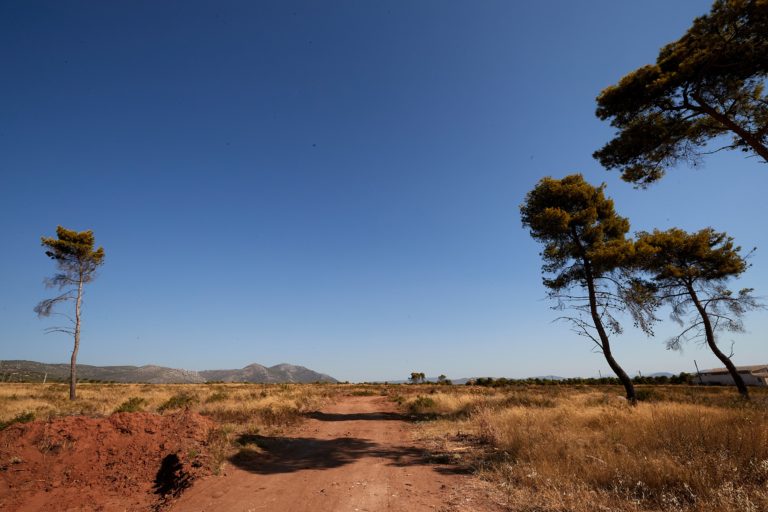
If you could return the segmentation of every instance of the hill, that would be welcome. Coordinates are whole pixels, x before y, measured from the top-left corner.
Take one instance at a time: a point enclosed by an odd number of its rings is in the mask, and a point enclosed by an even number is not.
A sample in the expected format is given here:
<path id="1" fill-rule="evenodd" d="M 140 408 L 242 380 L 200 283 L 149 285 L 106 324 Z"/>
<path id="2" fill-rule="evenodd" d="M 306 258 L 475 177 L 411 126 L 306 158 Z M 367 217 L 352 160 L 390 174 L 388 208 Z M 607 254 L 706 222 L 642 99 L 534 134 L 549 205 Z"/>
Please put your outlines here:
<path id="1" fill-rule="evenodd" d="M 286 383 L 337 382 L 334 378 L 300 366 L 281 364 L 268 368 L 254 363 L 241 369 L 227 370 L 212 370 L 196 371 L 163 367 L 154 365 L 136 366 L 96 366 L 77 364 L 78 380 L 110 381 L 124 383 L 134 382 L 160 384 L 173 383 L 201 383 L 211 381 L 266 383 Z M 57 381 L 67 380 L 69 376 L 69 364 L 53 364 L 22 360 L 0 361 L 0 381 Z"/>
<path id="2" fill-rule="evenodd" d="M 338 382 L 334 378 L 328 375 L 319 373 L 302 366 L 297 366 L 283 363 L 268 368 L 258 364 L 251 364 L 241 369 L 221 370 L 207 370 L 198 372 L 207 381 L 240 382 L 269 383 L 300 383 L 323 382 Z"/>

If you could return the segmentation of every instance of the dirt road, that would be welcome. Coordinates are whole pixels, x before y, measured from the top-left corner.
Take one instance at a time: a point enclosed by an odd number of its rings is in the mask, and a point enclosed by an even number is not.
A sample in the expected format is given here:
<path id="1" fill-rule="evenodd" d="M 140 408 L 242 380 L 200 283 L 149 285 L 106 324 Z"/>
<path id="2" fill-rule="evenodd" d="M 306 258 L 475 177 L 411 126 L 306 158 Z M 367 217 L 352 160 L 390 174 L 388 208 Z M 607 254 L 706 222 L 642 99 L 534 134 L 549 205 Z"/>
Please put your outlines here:
<path id="1" fill-rule="evenodd" d="M 258 447 L 251 451 L 242 452 L 228 463 L 223 477 L 209 477 L 195 483 L 170 509 L 175 512 L 244 512 L 253 511 L 286 512 L 423 511 L 478 511 L 487 510 L 478 492 L 470 492 L 471 478 L 455 466 L 433 464 L 412 438 L 412 425 L 398 414 L 394 405 L 383 397 L 346 397 L 336 404 L 316 413 L 291 436 L 279 439 L 254 436 L 240 440 Z"/>

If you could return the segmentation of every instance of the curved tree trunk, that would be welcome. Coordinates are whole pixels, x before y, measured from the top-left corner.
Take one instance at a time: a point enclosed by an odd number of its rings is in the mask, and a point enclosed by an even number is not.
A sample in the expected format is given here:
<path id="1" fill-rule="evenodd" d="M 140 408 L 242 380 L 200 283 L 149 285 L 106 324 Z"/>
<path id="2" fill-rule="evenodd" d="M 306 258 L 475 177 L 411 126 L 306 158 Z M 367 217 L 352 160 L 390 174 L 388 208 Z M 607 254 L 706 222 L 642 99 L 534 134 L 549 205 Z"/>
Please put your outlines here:
<path id="1" fill-rule="evenodd" d="M 594 278 L 590 262 L 586 255 L 578 235 L 575 232 L 573 235 L 582 257 L 587 285 L 590 309 L 591 316 L 601 342 L 601 348 L 606 360 L 613 371 L 618 377 L 625 389 L 627 399 L 631 405 L 637 405 L 637 400 L 634 385 L 629 377 L 623 369 L 613 357 L 610 346 L 610 342 L 597 309 L 597 299 L 595 289 Z"/>
<path id="2" fill-rule="evenodd" d="M 694 288 L 691 283 L 686 283 L 686 287 L 691 298 L 701 318 L 705 328 L 705 335 L 707 344 L 711 350 L 727 369 L 733 379 L 738 391 L 744 399 L 749 399 L 748 389 L 743 379 L 729 357 L 723 353 L 715 343 L 714 333 L 710 319 L 705 309 L 699 300 Z"/>
<path id="3" fill-rule="evenodd" d="M 618 377 L 625 389 L 627 399 L 632 405 L 636 405 L 637 401 L 634 386 L 630 378 L 614 358 L 611 351 L 609 339 L 603 325 L 597 309 L 593 278 L 588 271 L 587 278 L 591 315 L 600 339 L 602 351 L 606 360 L 613 371 Z"/>

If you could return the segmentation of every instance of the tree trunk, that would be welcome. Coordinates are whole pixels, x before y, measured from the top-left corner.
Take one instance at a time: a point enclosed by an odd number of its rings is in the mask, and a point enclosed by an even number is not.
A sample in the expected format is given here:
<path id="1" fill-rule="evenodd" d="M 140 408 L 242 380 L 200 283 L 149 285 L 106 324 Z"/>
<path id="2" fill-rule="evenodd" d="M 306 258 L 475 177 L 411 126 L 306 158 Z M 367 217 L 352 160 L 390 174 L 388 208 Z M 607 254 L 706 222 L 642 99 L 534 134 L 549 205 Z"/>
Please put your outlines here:
<path id="1" fill-rule="evenodd" d="M 591 315 L 600 339 L 602 351 L 606 360 L 613 371 L 624 386 L 627 398 L 631 405 L 636 405 L 637 401 L 634 387 L 632 381 L 623 369 L 617 362 L 612 355 L 609 339 L 605 330 L 598 312 L 597 307 L 593 279 L 588 271 L 587 278 Z"/>
<path id="2" fill-rule="evenodd" d="M 726 115 L 722 113 L 702 100 L 699 95 L 693 94 L 692 96 L 698 104 L 699 109 L 720 123 L 729 130 L 743 139 L 745 143 L 751 147 L 767 164 L 768 162 L 768 148 L 761 142 L 759 138 L 749 131 L 743 128 Z"/>
<path id="3" fill-rule="evenodd" d="M 707 344 L 711 350 L 727 369 L 732 377 L 739 393 L 746 399 L 749 399 L 748 389 L 743 379 L 728 356 L 723 353 L 715 343 L 714 333 L 710 319 L 705 309 L 699 300 L 697 295 L 691 283 L 686 283 L 686 287 L 691 298 L 701 318 L 705 328 L 705 333 Z"/>
<path id="4" fill-rule="evenodd" d="M 81 274 L 79 282 L 76 300 L 75 315 L 74 345 L 71 357 L 70 370 L 70 400 L 76 400 L 76 384 L 77 380 L 76 371 L 76 363 L 80 340 L 80 323 L 81 305 L 83 286 L 83 278 Z"/>
<path id="5" fill-rule="evenodd" d="M 590 262 L 586 255 L 578 235 L 574 232 L 573 236 L 581 254 L 584 267 L 587 284 L 591 316 L 601 342 L 601 348 L 606 360 L 625 388 L 627 399 L 631 405 L 636 405 L 637 401 L 634 387 L 632 381 L 623 369 L 612 356 L 609 339 L 597 309 L 597 300 L 595 291 L 594 278 Z"/>

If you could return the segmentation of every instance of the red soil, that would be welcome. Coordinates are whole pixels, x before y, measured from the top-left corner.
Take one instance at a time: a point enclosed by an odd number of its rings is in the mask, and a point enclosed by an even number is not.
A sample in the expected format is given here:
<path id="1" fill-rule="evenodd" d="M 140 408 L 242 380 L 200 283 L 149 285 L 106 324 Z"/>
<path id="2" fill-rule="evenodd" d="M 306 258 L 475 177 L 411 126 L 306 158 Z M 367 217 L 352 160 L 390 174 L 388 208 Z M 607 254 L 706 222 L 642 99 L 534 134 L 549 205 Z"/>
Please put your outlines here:
<path id="1" fill-rule="evenodd" d="M 0 511 L 139 511 L 218 512 L 288 512 L 391 511 L 487 512 L 500 510 L 465 469 L 435 458 L 414 437 L 413 425 L 399 414 L 395 405 L 383 397 L 342 397 L 339 402 L 309 415 L 305 422 L 278 438 L 245 433 L 238 438 L 244 448 L 229 458 L 222 476 L 201 478 L 191 487 L 192 481 L 210 473 L 209 443 L 214 422 L 188 411 L 166 416 L 144 413 L 121 413 L 106 418 L 64 417 L 49 421 L 14 425 L 0 433 Z"/>
<path id="2" fill-rule="evenodd" d="M 119 413 L 106 418 L 66 417 L 11 426 L 0 433 L 0 510 L 15 511 L 57 510 L 143 511 L 161 508 L 166 502 L 176 496 L 196 478 L 208 473 L 210 464 L 205 458 L 207 440 L 214 423 L 196 413 L 180 412 L 165 416 L 146 413 Z"/>

